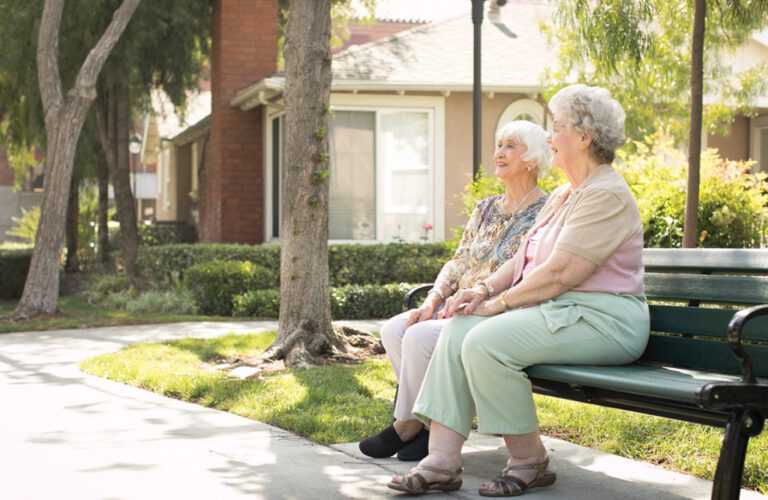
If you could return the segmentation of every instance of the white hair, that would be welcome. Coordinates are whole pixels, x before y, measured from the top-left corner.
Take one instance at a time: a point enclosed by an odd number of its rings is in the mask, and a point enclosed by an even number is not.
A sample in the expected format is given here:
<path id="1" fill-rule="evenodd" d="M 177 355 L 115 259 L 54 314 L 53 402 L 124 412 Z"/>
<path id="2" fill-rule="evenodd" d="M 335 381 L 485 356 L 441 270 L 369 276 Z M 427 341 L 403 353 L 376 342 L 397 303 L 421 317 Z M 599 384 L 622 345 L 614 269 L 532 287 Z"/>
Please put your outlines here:
<path id="1" fill-rule="evenodd" d="M 626 115 L 621 105 L 613 98 L 607 89 L 600 87 L 593 87 L 582 84 L 575 84 L 561 89 L 549 100 L 549 109 L 554 113 L 562 116 L 567 120 L 566 124 L 588 134 L 592 139 L 588 150 L 595 158 L 604 163 L 611 163 L 615 157 L 615 151 L 625 143 L 624 126 Z"/>
<path id="2" fill-rule="evenodd" d="M 504 125 L 499 131 L 497 135 L 497 142 L 507 137 L 520 142 L 527 146 L 527 151 L 520 157 L 524 160 L 533 162 L 536 166 L 538 176 L 541 177 L 549 166 L 551 161 L 552 151 L 547 142 L 547 133 L 542 127 L 532 122 L 525 120 L 515 120 Z"/>

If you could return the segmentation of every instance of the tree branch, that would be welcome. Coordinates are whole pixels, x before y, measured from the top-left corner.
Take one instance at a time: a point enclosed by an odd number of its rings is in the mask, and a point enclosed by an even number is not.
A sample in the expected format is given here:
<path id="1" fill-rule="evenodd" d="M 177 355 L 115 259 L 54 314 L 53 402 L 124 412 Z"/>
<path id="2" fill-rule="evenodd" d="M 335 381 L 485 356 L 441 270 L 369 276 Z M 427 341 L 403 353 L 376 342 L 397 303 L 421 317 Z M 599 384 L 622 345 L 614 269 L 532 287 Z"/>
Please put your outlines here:
<path id="1" fill-rule="evenodd" d="M 37 60 L 40 93 L 45 113 L 46 128 L 54 121 L 63 103 L 61 84 L 58 61 L 58 54 L 59 32 L 65 0 L 46 0 L 45 2 L 38 35 Z"/>
<path id="2" fill-rule="evenodd" d="M 101 69 L 141 1 L 142 0 L 123 0 L 122 4 L 114 13 L 112 20 L 94 48 L 90 52 L 78 73 L 75 85 L 71 92 L 74 93 L 74 97 L 90 97 L 95 91 L 95 85 Z M 63 0 L 48 0 L 46 4 L 50 1 L 58 1 L 63 3 Z"/>

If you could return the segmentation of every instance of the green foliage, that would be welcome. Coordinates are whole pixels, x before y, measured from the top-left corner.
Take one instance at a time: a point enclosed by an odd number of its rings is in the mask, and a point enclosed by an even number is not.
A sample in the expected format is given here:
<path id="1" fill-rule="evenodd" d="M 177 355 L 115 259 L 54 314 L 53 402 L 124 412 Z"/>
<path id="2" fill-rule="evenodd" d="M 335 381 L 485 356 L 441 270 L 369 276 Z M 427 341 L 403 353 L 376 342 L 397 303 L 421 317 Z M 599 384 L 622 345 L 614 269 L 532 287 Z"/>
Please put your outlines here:
<path id="1" fill-rule="evenodd" d="M 419 243 L 361 244 L 338 244 L 329 246 L 329 272 L 330 286 L 342 286 L 350 284 L 372 284 L 432 282 L 445 262 L 451 258 L 456 249 L 456 243 L 437 242 L 424 244 Z M 184 278 L 187 270 L 195 264 L 217 260 L 224 261 L 248 261 L 271 270 L 275 277 L 271 287 L 279 287 L 280 250 L 278 245 L 198 244 L 177 244 L 139 248 L 138 266 L 142 271 L 144 279 L 150 284 L 175 283 Z"/>
<path id="2" fill-rule="evenodd" d="M 12 229 L 6 231 L 6 235 L 18 238 L 33 245 L 35 244 L 36 235 L 39 224 L 41 211 L 40 207 L 37 206 L 30 209 L 21 208 L 22 215 L 19 217 L 11 217 L 11 219 L 15 225 Z"/>
<path id="3" fill-rule="evenodd" d="M 465 186 L 462 196 L 463 210 L 465 215 L 469 217 L 479 202 L 488 197 L 504 193 L 505 189 L 504 185 L 498 178 L 491 176 L 487 176 L 481 168 L 477 180 Z M 553 168 L 547 170 L 546 174 L 538 181 L 540 188 L 549 193 L 567 181 L 563 173 L 558 169 Z M 459 235 L 464 228 L 458 229 Z"/>
<path id="4" fill-rule="evenodd" d="M 141 293 L 126 302 L 124 309 L 129 313 L 134 314 L 138 313 L 151 314 L 163 313 L 184 314 L 195 314 L 197 311 L 193 298 L 189 291 L 183 287 L 177 287 L 176 289 L 167 291 L 149 290 Z"/>
<path id="5" fill-rule="evenodd" d="M 749 248 L 760 247 L 765 235 L 766 205 L 768 198 L 763 190 L 764 174 L 749 174 L 750 163 L 728 161 L 720 158 L 715 150 L 709 150 L 702 155 L 700 197 L 698 214 L 699 246 L 715 248 Z M 620 171 L 632 190 L 639 207 L 644 227 L 645 247 L 680 247 L 682 242 L 687 164 L 687 160 L 681 152 L 673 147 L 672 139 L 657 134 L 635 144 L 636 153 L 620 153 Z"/>
<path id="6" fill-rule="evenodd" d="M 177 283 L 183 280 L 188 270 L 196 264 L 214 261 L 248 261 L 265 268 L 272 270 L 275 275 L 274 280 L 270 287 L 279 286 L 279 246 L 271 244 L 254 246 L 241 244 L 175 244 L 155 246 L 140 246 L 137 260 L 137 264 L 142 273 L 142 277 L 149 285 L 161 285 L 167 283 Z"/>
<path id="7" fill-rule="evenodd" d="M 274 283 L 274 275 L 270 270 L 247 261 L 212 261 L 198 264 L 190 268 L 184 280 L 184 287 L 188 289 L 197 308 L 204 314 L 228 316 L 232 314 L 233 298 L 250 290 L 268 288 Z"/>
<path id="8" fill-rule="evenodd" d="M 373 285 L 350 285 L 331 288 L 330 293 L 331 312 L 333 320 L 341 320 L 381 318 L 387 318 L 402 312 L 402 301 L 405 294 L 411 285 L 401 283 L 399 284 Z M 233 313 L 238 316 L 269 317 L 274 318 L 279 316 L 280 292 L 278 288 L 269 290 L 254 290 L 235 297 Z"/>
<path id="9" fill-rule="evenodd" d="M 17 299 L 21 297 L 24 287 L 32 256 L 32 249 L 28 250 L 6 250 L 0 251 L 0 300 L 4 300 Z"/>
<path id="10" fill-rule="evenodd" d="M 666 0 L 607 0 L 595 3 L 584 0 L 568 0 L 561 3 L 554 25 L 542 27 L 559 44 L 560 56 L 557 66 L 546 74 L 547 98 L 564 85 L 575 81 L 607 87 L 627 112 L 626 128 L 628 138 L 637 140 L 658 130 L 664 131 L 678 140 L 687 139 L 690 102 L 691 39 L 693 16 L 693 2 L 670 2 Z M 752 30 L 762 27 L 768 20 L 768 4 L 760 0 L 733 2 L 725 0 L 708 1 L 704 57 L 704 95 L 714 97 L 705 105 L 704 124 L 710 132 L 726 133 L 735 113 L 753 114 L 755 100 L 767 90 L 768 66 L 764 65 L 734 74 L 728 69 L 728 60 L 734 49 L 747 39 Z"/>

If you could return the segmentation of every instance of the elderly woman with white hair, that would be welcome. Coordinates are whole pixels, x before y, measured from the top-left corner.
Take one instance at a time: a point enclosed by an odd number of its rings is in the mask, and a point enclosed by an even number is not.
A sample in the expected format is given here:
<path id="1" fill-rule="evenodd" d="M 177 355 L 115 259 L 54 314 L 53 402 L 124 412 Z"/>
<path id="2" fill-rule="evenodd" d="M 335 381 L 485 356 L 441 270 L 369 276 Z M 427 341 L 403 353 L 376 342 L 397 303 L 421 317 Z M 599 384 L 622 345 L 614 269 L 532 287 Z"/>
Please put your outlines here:
<path id="1" fill-rule="evenodd" d="M 643 289 L 643 230 L 637 205 L 624 179 L 611 167 L 616 149 L 624 143 L 624 111 L 605 89 L 574 84 L 559 91 L 548 104 L 554 115 L 554 127 L 549 139 L 553 153 L 553 164 L 563 170 L 569 181 L 552 194 L 514 257 L 483 282 L 470 289 L 459 290 L 446 304 L 445 313 L 449 318 L 435 350 L 413 412 L 418 419 L 430 427 L 429 455 L 405 476 L 394 476 L 388 487 L 416 495 L 431 490 L 449 491 L 461 488 L 461 448 L 476 414 L 480 433 L 502 435 L 510 455 L 500 477 L 481 486 L 479 493 L 484 496 L 516 496 L 533 487 L 550 486 L 557 476 L 548 469 L 549 459 L 538 432 L 538 424 L 530 383 L 523 369 L 538 363 L 579 364 L 626 364 L 640 357 L 649 337 L 649 315 Z"/>
<path id="2" fill-rule="evenodd" d="M 505 193 L 487 198 L 478 203 L 467 224 L 454 257 L 444 265 L 436 280 L 434 287 L 420 307 L 393 317 L 384 324 L 381 330 L 382 341 L 399 382 L 393 424 L 377 434 L 363 440 L 359 448 L 364 454 L 376 458 L 386 458 L 396 453 L 400 460 L 420 460 L 426 456 L 429 433 L 412 414 L 413 406 L 433 351 L 446 320 L 437 317 L 447 299 L 459 288 L 472 287 L 489 276 L 514 255 L 524 234 L 529 230 L 547 198 L 538 186 L 538 177 L 549 165 L 551 150 L 546 142 L 547 134 L 539 125 L 526 121 L 514 121 L 507 124 L 500 130 L 494 156 L 496 176 L 504 183 Z"/>

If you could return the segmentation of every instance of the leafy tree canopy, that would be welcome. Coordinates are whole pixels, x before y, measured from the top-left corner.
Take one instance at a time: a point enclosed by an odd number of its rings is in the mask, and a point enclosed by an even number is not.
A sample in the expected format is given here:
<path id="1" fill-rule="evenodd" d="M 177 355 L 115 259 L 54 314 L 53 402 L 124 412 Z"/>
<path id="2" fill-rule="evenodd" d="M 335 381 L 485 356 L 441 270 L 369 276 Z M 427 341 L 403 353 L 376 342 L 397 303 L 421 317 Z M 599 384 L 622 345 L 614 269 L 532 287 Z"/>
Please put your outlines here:
<path id="1" fill-rule="evenodd" d="M 693 4 L 689 1 L 649 0 L 604 0 L 600 2 L 585 0 L 563 0 L 553 25 L 541 26 L 560 45 L 559 63 L 546 74 L 547 97 L 563 86 L 577 81 L 607 87 L 627 111 L 626 131 L 629 138 L 639 139 L 658 130 L 663 130 L 679 140 L 686 138 L 690 105 L 691 38 L 693 17 Z M 750 34 L 768 23 L 768 0 L 708 0 L 707 27 L 705 40 L 704 85 L 705 98 L 704 123 L 709 132 L 726 133 L 735 114 L 753 115 L 755 99 L 768 90 L 768 68 L 765 64 L 737 73 L 731 71 L 729 59 L 736 47 L 747 41 Z"/>
<path id="2" fill-rule="evenodd" d="M 135 102 L 148 105 L 149 90 L 162 87 L 175 105 L 183 107 L 187 90 L 195 87 L 210 50 L 210 5 L 208 0 L 154 0 L 141 3 L 106 63 L 99 77 L 99 88 L 107 88 L 116 82 L 128 82 Z M 43 4 L 42 0 L 19 2 L 12 0 L 0 0 L 0 41 L 5 49 L 0 52 L 0 134 L 14 166 L 23 170 L 32 163 L 31 150 L 44 147 L 44 125 L 35 60 L 38 28 Z M 65 6 L 60 32 L 59 52 L 62 83 L 65 91 L 71 87 L 78 69 L 111 20 L 113 14 L 120 4 L 120 0 L 68 0 Z M 95 130 L 87 126 L 80 140 L 95 143 L 79 148 L 86 151 L 94 149 L 97 140 L 89 130 Z"/>

